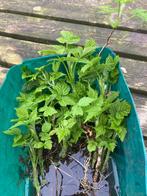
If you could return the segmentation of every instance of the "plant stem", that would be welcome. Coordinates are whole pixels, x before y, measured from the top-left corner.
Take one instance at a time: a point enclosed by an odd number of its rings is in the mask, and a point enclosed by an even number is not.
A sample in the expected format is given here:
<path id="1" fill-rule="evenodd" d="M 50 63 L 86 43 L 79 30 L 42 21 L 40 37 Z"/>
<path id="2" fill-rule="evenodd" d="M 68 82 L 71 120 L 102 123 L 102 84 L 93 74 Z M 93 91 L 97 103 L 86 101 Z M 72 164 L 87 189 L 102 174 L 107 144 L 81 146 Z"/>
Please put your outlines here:
<path id="1" fill-rule="evenodd" d="M 100 157 L 101 152 L 100 154 L 100 149 L 97 149 L 97 158 L 95 166 L 95 171 L 93 177 L 93 182 L 97 182 L 97 181 L 99 174 L 99 167 L 101 163 L 101 155 Z"/>
<path id="2" fill-rule="evenodd" d="M 39 181 L 38 176 L 39 178 L 38 173 L 37 167 L 38 163 L 38 159 L 36 150 L 30 145 L 30 157 L 32 165 L 33 180 L 33 184 L 36 190 L 36 192 L 37 196 L 40 196 L 40 186 L 41 188 Z"/>
<path id="3" fill-rule="evenodd" d="M 100 172 L 103 173 L 105 171 L 107 164 L 109 160 L 110 154 L 110 150 L 107 149 L 106 152 L 106 154 L 103 162 L 101 166 Z"/>
<path id="4" fill-rule="evenodd" d="M 40 176 L 41 174 L 42 179 L 45 179 L 44 171 L 43 158 L 42 153 L 43 155 L 43 151 L 44 150 L 40 149 L 38 151 L 38 159 L 40 171 Z"/>
<path id="5" fill-rule="evenodd" d="M 98 55 L 99 56 L 100 56 L 104 49 L 110 44 L 110 40 L 115 30 L 116 29 L 112 29 L 112 30 L 109 35 L 106 41 L 106 42 L 100 51 Z"/>

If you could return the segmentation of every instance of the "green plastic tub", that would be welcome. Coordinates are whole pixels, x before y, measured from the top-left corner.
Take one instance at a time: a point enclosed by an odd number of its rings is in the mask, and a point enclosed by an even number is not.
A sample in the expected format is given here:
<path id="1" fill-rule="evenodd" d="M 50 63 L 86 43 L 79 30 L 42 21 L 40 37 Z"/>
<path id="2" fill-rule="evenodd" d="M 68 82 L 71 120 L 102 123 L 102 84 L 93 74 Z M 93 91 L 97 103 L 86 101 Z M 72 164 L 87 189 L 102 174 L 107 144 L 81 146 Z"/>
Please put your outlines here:
<path id="1" fill-rule="evenodd" d="M 32 69 L 39 67 L 47 63 L 48 60 L 53 58 L 56 56 L 50 55 L 51 56 L 42 57 L 26 60 L 20 65 L 17 65 L 11 68 L 8 72 L 5 80 L 3 84 L 0 88 L 0 196 L 31 196 L 33 195 L 32 191 L 33 189 L 28 179 L 22 176 L 22 169 L 23 169 L 19 160 L 20 155 L 25 154 L 25 150 L 18 148 L 12 148 L 12 138 L 2 133 L 3 130 L 7 130 L 12 124 L 11 120 L 15 117 L 16 98 L 19 94 L 21 90 L 23 83 L 21 76 L 21 67 L 25 65 Z M 120 74 L 118 83 L 112 88 L 120 91 L 120 96 L 128 101 L 132 105 L 131 113 L 127 121 L 128 132 L 124 142 L 119 144 L 116 150 L 113 154 L 113 159 L 115 163 L 118 174 L 118 179 L 121 191 L 119 195 L 126 196 L 147 196 L 147 162 L 145 148 L 143 140 L 142 131 L 140 127 L 135 107 L 134 102 L 122 73 L 120 69 Z M 115 54 L 108 48 L 103 51 L 103 58 L 104 60 L 110 53 L 113 57 Z M 101 49 L 97 49 L 97 53 L 98 51 Z"/>

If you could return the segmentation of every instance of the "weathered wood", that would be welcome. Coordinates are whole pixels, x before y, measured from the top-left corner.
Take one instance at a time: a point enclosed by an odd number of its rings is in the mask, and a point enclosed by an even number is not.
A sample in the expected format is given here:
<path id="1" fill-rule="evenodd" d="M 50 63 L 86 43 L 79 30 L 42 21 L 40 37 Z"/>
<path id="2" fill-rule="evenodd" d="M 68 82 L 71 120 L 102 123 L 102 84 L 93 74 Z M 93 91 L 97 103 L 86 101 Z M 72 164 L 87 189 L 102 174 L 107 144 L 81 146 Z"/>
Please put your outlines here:
<path id="1" fill-rule="evenodd" d="M 50 46 L 43 44 L 42 44 L 26 41 L 9 38 L 3 37 L 0 36 L 0 59 L 1 65 L 3 62 L 3 65 L 11 66 L 13 64 L 17 64 L 21 63 L 23 59 L 27 58 L 31 58 L 39 56 L 37 52 L 39 50 L 47 49 Z M 133 60 L 128 59 L 124 58 L 120 58 L 122 67 L 125 68 L 125 73 L 124 73 L 130 88 L 134 89 L 135 90 L 142 90 L 147 92 L 147 73 L 146 62 Z"/>
<path id="2" fill-rule="evenodd" d="M 128 83 L 130 88 L 134 89 L 140 91 L 138 90 L 146 91 L 147 93 L 147 62 L 140 61 L 124 58 L 120 58 L 120 63 L 123 68 L 125 68 L 124 73 L 126 79 Z"/>
<path id="3" fill-rule="evenodd" d="M 109 4 L 111 2 L 108 0 L 61 0 L 63 1 L 57 0 L 44 1 L 36 0 L 23 1 L 21 0 L 16 0 L 14 1 L 2 1 L 0 6 L 1 10 L 5 10 L 22 12 L 39 14 L 41 16 L 46 16 L 58 18 L 66 19 L 70 19 L 74 22 L 75 20 L 83 22 L 89 22 L 92 24 L 96 25 L 109 24 L 109 19 L 108 15 L 100 13 L 98 10 L 98 7 L 105 4 Z M 139 31 L 140 30 L 144 31 L 147 30 L 147 25 L 143 22 L 138 19 L 134 18 L 130 19 L 128 14 L 125 14 L 123 17 L 123 21 L 122 26 L 125 27 L 131 28 Z M 145 0 L 139 0 L 134 3 L 135 4 L 130 4 L 127 8 L 127 10 L 129 14 L 132 8 L 141 8 L 141 7 L 145 9 L 147 5 Z"/>
<path id="4" fill-rule="evenodd" d="M 133 94 L 134 102 L 135 100 L 136 107 L 138 114 L 140 122 L 140 124 L 142 128 L 143 132 L 143 136 L 144 135 L 146 139 L 147 137 L 147 117 L 146 119 L 147 115 L 147 96 L 145 96 L 137 94 Z"/>
<path id="5" fill-rule="evenodd" d="M 49 46 L 48 45 L 37 43 L 26 41 L 14 39 L 6 37 L 4 37 L 0 36 L 0 61 L 1 65 L 10 67 L 11 65 L 15 64 L 19 64 L 26 58 L 31 58 L 39 56 L 39 55 L 37 52 L 37 51 L 45 49 Z"/>
<path id="6" fill-rule="evenodd" d="M 19 15 L 12 14 L 0 13 L 0 35 L 16 38 L 20 38 L 31 41 L 35 41 L 43 43 L 49 43 L 54 42 L 57 37 L 59 36 L 59 32 L 64 29 L 65 30 L 73 31 L 81 36 L 81 44 L 88 38 L 92 37 L 96 40 L 98 44 L 102 46 L 106 41 L 107 38 L 111 31 L 111 29 L 106 29 L 97 27 L 93 27 L 85 25 L 74 24 L 44 19 L 40 19 L 35 17 L 30 17 Z M 126 56 L 130 58 L 135 58 L 147 61 L 146 50 L 147 52 L 147 35 L 144 34 L 117 30 L 112 37 L 112 42 L 111 44 L 112 48 L 123 56 Z"/>
<path id="7" fill-rule="evenodd" d="M 136 105 L 136 107 L 140 121 L 140 124 L 142 128 L 144 137 L 147 137 L 147 117 L 146 119 L 147 113 L 147 96 L 143 96 L 138 94 L 133 93 L 134 100 Z M 0 84 L 2 84 L 2 82 L 6 74 L 8 69 L 0 67 Z"/>

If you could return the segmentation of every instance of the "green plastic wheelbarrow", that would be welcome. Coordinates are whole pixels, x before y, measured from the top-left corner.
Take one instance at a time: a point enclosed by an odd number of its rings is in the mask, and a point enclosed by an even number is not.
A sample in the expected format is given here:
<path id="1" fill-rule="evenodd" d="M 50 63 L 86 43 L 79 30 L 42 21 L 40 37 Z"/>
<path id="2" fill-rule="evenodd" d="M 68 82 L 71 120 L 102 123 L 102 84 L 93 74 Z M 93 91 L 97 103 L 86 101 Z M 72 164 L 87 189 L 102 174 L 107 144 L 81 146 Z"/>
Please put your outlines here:
<path id="1" fill-rule="evenodd" d="M 23 65 L 27 66 L 31 69 L 42 66 L 42 65 L 46 64 L 48 60 L 54 58 L 55 56 L 52 55 L 48 56 L 25 60 L 21 65 L 17 65 L 11 68 L 8 72 L 5 80 L 3 84 L 0 88 L 0 196 L 33 196 L 33 188 L 31 184 L 29 179 L 22 175 L 21 168 L 22 167 L 19 158 L 22 155 L 26 153 L 24 149 L 16 148 L 12 148 L 12 138 L 6 135 L 1 131 L 9 129 L 12 124 L 11 120 L 15 117 L 16 98 L 19 94 L 21 90 L 23 84 L 23 80 L 21 78 L 21 69 Z M 118 83 L 113 87 L 113 91 L 114 90 L 120 91 L 120 96 L 128 101 L 131 105 L 131 113 L 127 121 L 127 128 L 128 132 L 124 142 L 122 143 L 118 141 L 118 147 L 112 155 L 113 159 L 115 163 L 118 175 L 118 179 L 120 190 L 119 195 L 126 196 L 147 196 L 147 162 L 145 148 L 143 140 L 142 131 L 140 127 L 134 103 L 126 82 L 120 69 L 119 68 L 120 73 Z M 107 48 L 102 52 L 102 58 L 105 59 L 109 55 L 115 55 L 111 50 Z M 98 51 L 101 49 L 97 49 L 97 53 Z"/>

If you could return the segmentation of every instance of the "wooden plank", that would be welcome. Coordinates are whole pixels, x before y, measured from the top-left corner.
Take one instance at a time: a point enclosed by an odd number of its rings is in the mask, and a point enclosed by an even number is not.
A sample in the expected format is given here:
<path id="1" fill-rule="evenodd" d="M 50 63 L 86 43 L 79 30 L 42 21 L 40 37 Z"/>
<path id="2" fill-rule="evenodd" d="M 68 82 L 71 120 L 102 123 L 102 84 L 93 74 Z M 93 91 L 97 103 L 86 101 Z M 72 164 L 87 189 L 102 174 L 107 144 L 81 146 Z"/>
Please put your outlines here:
<path id="1" fill-rule="evenodd" d="M 37 52 L 37 51 L 45 49 L 49 46 L 48 45 L 37 43 L 26 41 L 14 39 L 6 37 L 4 37 L 0 36 L 0 61 L 1 65 L 9 67 L 14 64 L 20 64 L 22 61 L 23 60 L 27 58 L 31 58 L 39 56 Z"/>
<path id="2" fill-rule="evenodd" d="M 138 114 L 138 116 L 140 121 L 141 129 L 142 127 L 144 137 L 147 138 L 147 117 L 146 119 L 147 115 L 147 96 L 145 96 L 138 94 L 133 94 L 134 102 L 135 100 L 136 107 Z"/>
<path id="3" fill-rule="evenodd" d="M 13 64 L 17 64 L 21 63 L 23 59 L 37 57 L 38 55 L 37 51 L 40 50 L 49 48 L 48 47 L 48 45 L 42 44 L 26 41 L 9 38 L 4 37 L 0 36 L 0 59 L 1 65 L 3 61 L 3 65 L 11 66 Z M 128 59 L 124 58 L 120 58 L 123 69 L 123 71 L 125 67 L 125 76 L 130 87 L 135 90 L 139 90 L 146 91 L 147 93 L 147 67 L 146 62 L 133 60 Z"/>
<path id="4" fill-rule="evenodd" d="M 123 68 L 125 68 L 124 72 L 123 72 L 128 83 L 130 88 L 137 90 L 147 91 L 147 62 L 134 60 L 125 58 L 120 58 L 120 63 Z"/>
<path id="5" fill-rule="evenodd" d="M 111 31 L 111 29 L 106 29 L 97 27 L 93 27 L 85 25 L 74 24 L 44 19 L 40 19 L 38 18 L 12 14 L 0 13 L 0 35 L 21 38 L 26 40 L 27 39 L 30 41 L 34 41 L 45 43 L 49 43 L 54 42 L 57 37 L 59 36 L 59 32 L 64 29 L 65 30 L 73 31 L 81 36 L 81 44 L 83 44 L 85 40 L 86 39 L 91 37 L 95 39 L 97 41 L 98 45 L 102 46 L 105 42 Z M 146 50 L 147 52 L 147 35 L 144 34 L 117 30 L 114 34 L 112 38 L 112 40 L 111 47 L 122 55 L 131 58 L 133 58 L 147 61 Z"/>
<path id="6" fill-rule="evenodd" d="M 144 137 L 147 137 L 147 117 L 146 119 L 147 113 L 147 97 L 139 94 L 133 94 L 134 99 L 136 106 L 136 107 L 140 121 L 140 124 L 142 128 Z M 8 70 L 8 69 L 1 67 L 0 68 L 0 84 L 2 84 L 2 82 Z"/>
<path id="7" fill-rule="evenodd" d="M 42 1 L 38 0 L 31 0 L 25 1 L 21 0 L 9 1 L 5 0 L 7 1 L 2 1 L 0 6 L 1 10 L 17 11 L 21 12 L 32 13 L 30 14 L 36 13 L 42 16 L 56 17 L 64 19 L 67 18 L 72 20 L 75 21 L 75 20 L 83 22 L 89 22 L 96 25 L 97 24 L 107 24 L 109 23 L 109 19 L 108 15 L 99 13 L 98 8 L 100 6 L 105 4 L 109 4 L 111 2 L 108 0 L 61 0 L 63 1 L 57 0 L 52 0 L 48 1 L 46 0 Z M 126 13 L 123 17 L 123 21 L 122 26 L 138 30 L 142 30 L 143 31 L 147 30 L 147 24 L 143 22 L 142 23 L 139 19 L 133 18 L 129 19 L 130 16 Z M 147 6 L 146 0 L 139 0 L 134 3 L 135 4 L 131 4 L 130 3 L 128 7 L 127 6 L 128 14 L 132 8 L 141 8 L 141 7 L 145 9 Z"/>

